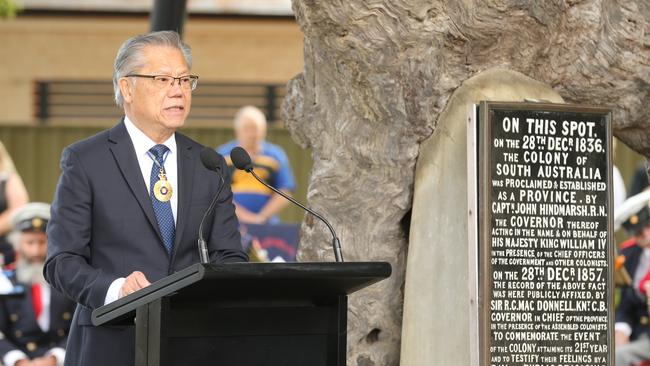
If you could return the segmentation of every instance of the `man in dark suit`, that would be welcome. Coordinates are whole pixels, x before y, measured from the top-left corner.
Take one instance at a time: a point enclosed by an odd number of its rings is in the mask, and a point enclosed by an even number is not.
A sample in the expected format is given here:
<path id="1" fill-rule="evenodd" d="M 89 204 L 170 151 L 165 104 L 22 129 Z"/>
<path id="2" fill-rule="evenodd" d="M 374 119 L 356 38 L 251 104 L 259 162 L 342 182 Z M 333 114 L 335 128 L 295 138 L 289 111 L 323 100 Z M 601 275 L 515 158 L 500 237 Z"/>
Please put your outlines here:
<path id="1" fill-rule="evenodd" d="M 47 250 L 47 240 L 45 229 L 50 217 L 50 206 L 45 203 L 30 203 L 16 210 L 12 218 L 13 229 L 10 238 L 18 255 L 14 271 L 6 271 L 5 273 L 13 273 L 13 289 L 23 288 L 23 296 L 4 296 L 0 301 L 0 357 L 4 366 L 27 366 L 31 365 L 52 366 L 62 365 L 65 357 L 65 345 L 75 304 L 45 283 L 42 272 Z"/>
<path id="2" fill-rule="evenodd" d="M 650 270 L 650 191 L 646 191 L 630 198 L 621 205 L 620 210 L 617 214 L 617 221 L 621 222 L 633 239 L 625 243 L 620 252 L 625 258 L 624 266 L 632 279 L 632 285 L 621 288 L 621 298 L 616 313 L 615 333 L 616 347 L 616 366 L 635 366 L 646 360 L 650 359 L 650 348 L 648 302 L 647 297 L 641 290 L 641 283 Z"/>
<path id="3" fill-rule="evenodd" d="M 132 365 L 134 361 L 134 328 L 130 326 L 113 326 L 95 327 L 91 325 L 91 310 L 145 287 L 158 280 L 199 261 L 197 242 L 199 222 L 220 184 L 217 174 L 202 167 L 199 155 L 202 146 L 176 131 L 183 125 L 190 109 L 192 92 L 199 78 L 190 74 L 191 58 L 189 47 L 182 42 L 176 32 L 153 32 L 127 40 L 119 50 L 115 62 L 113 80 L 117 105 L 124 107 L 125 117 L 115 127 L 67 147 L 62 153 L 61 166 L 62 172 L 52 206 L 52 217 L 48 230 L 50 242 L 45 270 L 46 280 L 78 303 L 70 332 L 65 365 Z M 213 214 L 204 227 L 208 241 L 210 260 L 215 263 L 248 261 L 242 250 L 230 187 L 225 186 Z M 221 172 L 228 172 L 225 161 L 220 157 Z"/>

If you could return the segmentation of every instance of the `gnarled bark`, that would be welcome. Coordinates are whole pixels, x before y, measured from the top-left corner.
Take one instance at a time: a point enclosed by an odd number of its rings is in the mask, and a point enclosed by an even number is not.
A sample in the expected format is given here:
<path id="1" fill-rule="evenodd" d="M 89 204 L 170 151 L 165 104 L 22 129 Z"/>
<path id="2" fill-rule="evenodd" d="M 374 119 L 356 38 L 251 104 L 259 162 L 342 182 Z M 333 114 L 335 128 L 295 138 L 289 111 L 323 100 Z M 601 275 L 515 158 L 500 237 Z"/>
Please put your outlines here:
<path id="1" fill-rule="evenodd" d="M 414 171 L 419 143 L 435 130 L 437 118 L 451 94 L 463 81 L 483 70 L 495 67 L 506 67 L 553 86 L 567 102 L 614 107 L 614 133 L 633 149 L 650 157 L 650 111 L 646 107 L 650 102 L 650 3 L 644 0 L 567 0 L 563 1 L 505 0 L 344 0 L 293 0 L 294 12 L 304 34 L 305 71 L 291 81 L 284 107 L 286 125 L 299 145 L 312 148 L 314 161 L 308 195 L 310 205 L 330 218 L 341 238 L 346 260 L 387 260 L 393 264 L 394 272 L 391 278 L 352 297 L 350 303 L 348 342 L 348 365 L 396 365 L 399 359 L 402 290 L 407 242 L 406 235 L 400 223 L 411 206 Z M 330 238 L 326 227 L 308 217 L 302 228 L 301 260 L 331 260 Z"/>

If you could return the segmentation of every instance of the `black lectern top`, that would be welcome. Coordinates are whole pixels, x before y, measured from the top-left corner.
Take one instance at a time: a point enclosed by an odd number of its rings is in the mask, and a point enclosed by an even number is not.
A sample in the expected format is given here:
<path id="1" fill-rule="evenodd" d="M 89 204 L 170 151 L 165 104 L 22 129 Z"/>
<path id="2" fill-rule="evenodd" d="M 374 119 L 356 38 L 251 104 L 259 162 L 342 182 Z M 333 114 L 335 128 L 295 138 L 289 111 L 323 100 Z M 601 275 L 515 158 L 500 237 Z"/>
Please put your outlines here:
<path id="1" fill-rule="evenodd" d="M 122 322 L 134 318 L 136 308 L 165 296 L 173 296 L 175 301 L 188 301 L 220 299 L 225 301 L 249 299 L 253 300 L 314 299 L 336 295 L 350 294 L 390 276 L 391 272 L 391 264 L 384 262 L 303 262 L 299 263 L 233 263 L 218 265 L 195 264 L 160 280 L 143 289 L 137 291 L 114 302 L 96 309 L 92 312 L 92 322 L 95 326 Z"/>

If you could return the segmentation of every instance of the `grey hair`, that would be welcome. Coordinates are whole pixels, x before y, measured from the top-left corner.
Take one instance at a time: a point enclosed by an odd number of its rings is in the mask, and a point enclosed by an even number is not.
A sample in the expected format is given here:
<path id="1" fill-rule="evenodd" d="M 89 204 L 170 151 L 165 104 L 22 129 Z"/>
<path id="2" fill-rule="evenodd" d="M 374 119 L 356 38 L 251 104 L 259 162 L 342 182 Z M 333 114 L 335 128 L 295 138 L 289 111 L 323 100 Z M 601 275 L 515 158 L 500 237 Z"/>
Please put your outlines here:
<path id="1" fill-rule="evenodd" d="M 267 124 L 267 120 L 265 114 L 258 108 L 254 106 L 249 105 L 243 107 L 238 110 L 234 118 L 234 128 L 238 130 L 241 126 L 242 121 L 245 117 L 249 117 L 256 123 L 259 128 L 266 129 Z"/>
<path id="2" fill-rule="evenodd" d="M 134 72 L 145 66 L 142 54 L 143 49 L 149 46 L 164 46 L 179 49 L 182 53 L 189 69 L 192 67 L 192 57 L 190 47 L 182 41 L 178 33 L 174 31 L 159 31 L 133 37 L 124 42 L 120 48 L 115 59 L 113 75 L 114 98 L 116 103 L 119 107 L 123 107 L 123 98 L 119 86 L 119 79 Z"/>

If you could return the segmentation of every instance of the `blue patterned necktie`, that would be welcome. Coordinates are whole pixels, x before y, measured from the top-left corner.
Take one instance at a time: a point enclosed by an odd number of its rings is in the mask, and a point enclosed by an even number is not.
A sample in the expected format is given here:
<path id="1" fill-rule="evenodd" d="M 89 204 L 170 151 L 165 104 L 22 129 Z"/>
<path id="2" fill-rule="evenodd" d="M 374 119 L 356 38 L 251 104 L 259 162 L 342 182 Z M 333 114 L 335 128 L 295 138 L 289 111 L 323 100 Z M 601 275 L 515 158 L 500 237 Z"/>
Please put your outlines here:
<path id="1" fill-rule="evenodd" d="M 170 201 L 162 202 L 156 198 L 153 191 L 155 183 L 159 180 L 159 174 L 162 168 L 164 170 L 165 153 L 169 150 L 165 145 L 159 144 L 153 147 L 149 150 L 150 156 L 154 159 L 154 163 L 152 167 L 150 181 L 150 196 L 155 214 L 163 240 L 163 243 L 170 257 L 173 250 L 173 246 L 175 235 L 175 224 Z"/>

